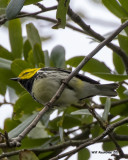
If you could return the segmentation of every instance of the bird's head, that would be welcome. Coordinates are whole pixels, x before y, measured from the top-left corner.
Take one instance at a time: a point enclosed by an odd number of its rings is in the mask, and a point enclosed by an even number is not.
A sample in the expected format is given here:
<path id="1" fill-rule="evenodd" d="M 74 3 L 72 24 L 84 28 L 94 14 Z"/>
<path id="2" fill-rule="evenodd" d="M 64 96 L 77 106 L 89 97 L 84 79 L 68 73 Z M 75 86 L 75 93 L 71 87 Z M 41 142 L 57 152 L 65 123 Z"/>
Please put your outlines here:
<path id="1" fill-rule="evenodd" d="M 18 77 L 14 78 L 11 78 L 11 80 L 18 81 L 22 80 L 26 80 L 30 79 L 35 75 L 38 70 L 40 70 L 40 68 L 34 68 L 32 69 L 26 69 L 21 72 Z"/>
<path id="2" fill-rule="evenodd" d="M 11 80 L 19 82 L 21 85 L 22 86 L 30 93 L 31 93 L 32 89 L 32 87 L 36 74 L 39 69 L 40 71 L 40 68 L 36 68 L 32 69 L 26 69 L 21 72 L 18 77 L 14 78 L 11 78 Z"/>

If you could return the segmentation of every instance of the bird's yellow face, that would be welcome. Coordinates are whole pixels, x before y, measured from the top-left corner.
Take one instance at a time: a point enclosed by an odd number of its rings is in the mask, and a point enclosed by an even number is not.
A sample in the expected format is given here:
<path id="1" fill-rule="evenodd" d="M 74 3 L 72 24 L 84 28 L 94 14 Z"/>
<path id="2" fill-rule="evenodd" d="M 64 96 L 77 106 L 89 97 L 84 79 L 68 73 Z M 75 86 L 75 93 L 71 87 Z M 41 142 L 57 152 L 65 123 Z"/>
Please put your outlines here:
<path id="1" fill-rule="evenodd" d="M 18 77 L 18 78 L 23 79 L 29 79 L 34 76 L 37 71 L 41 69 L 42 68 L 35 68 L 33 69 L 26 69 L 21 72 Z"/>

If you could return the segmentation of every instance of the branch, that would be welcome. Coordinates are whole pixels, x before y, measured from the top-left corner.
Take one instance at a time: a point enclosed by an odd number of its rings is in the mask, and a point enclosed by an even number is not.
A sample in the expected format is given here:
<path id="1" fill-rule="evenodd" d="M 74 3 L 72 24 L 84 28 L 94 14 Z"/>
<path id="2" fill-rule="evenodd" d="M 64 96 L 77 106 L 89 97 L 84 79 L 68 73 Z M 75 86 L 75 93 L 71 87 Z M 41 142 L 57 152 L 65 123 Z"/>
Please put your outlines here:
<path id="1" fill-rule="evenodd" d="M 128 136 L 126 135 L 120 135 L 114 134 L 115 139 L 119 141 L 128 141 Z M 102 140 L 98 142 L 110 142 L 112 140 L 108 137 L 106 138 L 105 138 Z"/>
<path id="2" fill-rule="evenodd" d="M 55 6 L 50 7 L 46 7 L 38 3 L 36 4 L 34 5 L 36 5 L 42 10 L 40 11 L 31 13 L 21 12 L 20 13 L 16 18 L 21 18 L 30 16 L 34 16 L 41 13 L 54 10 L 57 9 L 57 5 Z"/>
<path id="3" fill-rule="evenodd" d="M 124 100 L 119 100 L 111 103 L 111 108 L 115 107 L 122 104 L 128 103 L 128 99 L 122 99 Z M 77 105 L 73 104 L 73 106 L 79 109 L 87 109 L 88 107 L 86 103 L 85 103 L 81 105 Z M 92 107 L 92 108 L 97 109 L 104 109 L 105 105 L 103 104 L 97 105 L 99 104 L 94 104 Z"/>
<path id="4" fill-rule="evenodd" d="M 68 14 L 74 22 L 78 24 L 83 30 L 82 30 L 78 28 L 73 26 L 74 25 L 68 24 L 66 25 L 67 27 L 72 28 L 72 29 L 85 34 L 90 35 L 100 41 L 103 41 L 105 38 L 101 35 L 97 33 L 92 29 L 91 28 L 90 26 L 83 22 L 83 20 L 75 13 L 70 9 L 70 8 L 69 6 Z M 41 14 L 40 13 L 56 9 L 57 7 L 58 6 L 49 7 L 47 8 L 40 4 L 37 5 L 40 6 L 41 10 L 41 11 L 36 12 L 32 13 L 21 12 L 20 14 L 22 15 L 18 15 L 16 18 L 30 17 L 34 17 L 34 18 L 46 20 L 51 22 L 56 23 L 57 21 L 53 19 L 41 16 L 37 16 L 37 14 Z M 119 47 L 111 43 L 110 43 L 106 45 L 119 55 L 122 59 L 124 63 L 126 70 L 127 74 L 128 72 L 128 57 L 126 53 Z M 7 20 L 6 18 L 2 18 L 0 21 L 0 25 L 4 24 Z"/>
<path id="5" fill-rule="evenodd" d="M 7 104 L 14 105 L 14 103 L 8 102 L 1 102 L 0 105 L 1 106 L 5 104 L 6 104 L 9 105 Z"/>
<path id="6" fill-rule="evenodd" d="M 126 118 L 122 120 L 108 126 L 104 132 L 99 136 L 98 136 L 95 138 L 82 144 L 75 149 L 71 151 L 61 154 L 55 157 L 50 159 L 51 160 L 57 160 L 66 156 L 70 155 L 71 153 L 71 155 L 74 154 L 80 150 L 84 148 L 97 142 L 104 138 L 107 134 L 111 132 L 117 127 L 122 125 L 126 123 L 128 123 L 128 118 Z"/>
<path id="7" fill-rule="evenodd" d="M 111 107 L 115 107 L 122 104 L 128 103 L 128 99 L 125 99 L 117 101 L 111 103 Z M 95 106 L 95 105 L 92 107 L 100 109 L 104 109 L 104 105 L 103 104 L 101 105 Z"/>
<path id="8" fill-rule="evenodd" d="M 103 121 L 103 120 L 97 113 L 93 108 L 88 107 L 88 108 L 90 112 L 91 114 L 92 112 L 92 114 L 97 120 L 100 124 L 100 125 L 102 128 L 102 129 L 106 130 L 107 128 L 107 123 Z M 113 142 L 115 144 L 116 148 L 119 153 L 120 156 L 123 156 L 124 155 L 123 151 L 115 139 L 114 132 L 109 133 L 111 132 L 108 133 L 108 134 L 110 138 Z"/>
<path id="9" fill-rule="evenodd" d="M 28 14 L 28 16 L 34 18 L 46 21 L 51 22 L 56 24 L 57 23 L 57 19 L 56 21 L 55 19 L 44 16 L 36 15 L 30 15 L 29 13 L 25 12 L 21 12 L 21 14 L 25 13 L 23 14 Z M 76 27 L 71 24 L 67 23 L 66 22 L 66 26 L 69 28 L 84 34 L 87 34 L 88 36 L 88 33 L 84 31 L 83 30 Z"/>
<path id="10" fill-rule="evenodd" d="M 42 10 L 40 11 L 39 11 L 32 13 L 20 12 L 19 15 L 16 15 L 18 16 L 13 19 L 26 17 L 30 16 L 34 16 L 41 13 L 54 10 L 57 9 L 57 6 L 47 7 L 47 8 L 44 6 L 38 3 L 36 4 L 34 5 L 36 5 Z M 9 20 L 5 17 L 3 17 L 1 18 L 0 16 L 0 25 L 2 25 L 8 21 Z"/>
<path id="11" fill-rule="evenodd" d="M 105 38 L 101 35 L 97 33 L 88 25 L 74 12 L 73 11 L 69 6 L 68 13 L 68 14 L 73 21 L 81 27 L 84 31 L 90 33 L 88 34 L 100 41 L 103 41 Z M 127 74 L 128 72 L 128 57 L 126 53 L 119 47 L 111 43 L 110 43 L 106 44 L 106 45 L 119 55 L 122 59 L 124 63 L 126 70 Z"/>
<path id="12" fill-rule="evenodd" d="M 53 106 L 55 101 L 59 98 L 63 91 L 66 86 L 71 79 L 76 75 L 77 75 L 77 74 L 88 61 L 100 50 L 111 41 L 127 26 L 128 26 L 128 21 L 127 21 L 125 22 L 121 25 L 120 26 L 114 33 L 103 41 L 89 54 L 84 58 L 74 71 L 70 74 L 69 74 L 68 78 L 63 81 L 62 84 L 56 93 L 52 98 L 39 113 L 31 123 L 28 127 L 24 128 L 26 129 L 16 137 L 11 140 L 10 145 L 12 147 L 21 145 L 19 144 L 24 137 L 34 128 L 44 114 Z M 0 144 L 1 147 L 1 145 L 6 146 L 6 144 Z"/>
<path id="13" fill-rule="evenodd" d="M 41 153 L 43 153 L 51 151 L 55 151 L 59 149 L 64 149 L 70 146 L 76 146 L 80 145 L 84 143 L 86 143 L 93 140 L 92 138 L 88 138 L 90 139 L 80 140 L 71 140 L 64 142 L 61 144 L 56 145 L 48 147 L 49 148 L 41 148 L 27 149 L 27 150 L 35 152 L 36 154 Z M 0 155 L 0 159 L 4 158 L 5 157 L 10 157 L 18 154 L 22 151 L 24 151 L 24 149 L 22 150 L 20 150 L 9 152 L 4 153 Z M 128 136 L 124 135 L 115 135 L 116 140 L 121 141 L 126 141 L 128 140 Z M 105 138 L 101 140 L 98 140 L 98 143 L 105 142 L 110 142 L 110 138 Z"/>

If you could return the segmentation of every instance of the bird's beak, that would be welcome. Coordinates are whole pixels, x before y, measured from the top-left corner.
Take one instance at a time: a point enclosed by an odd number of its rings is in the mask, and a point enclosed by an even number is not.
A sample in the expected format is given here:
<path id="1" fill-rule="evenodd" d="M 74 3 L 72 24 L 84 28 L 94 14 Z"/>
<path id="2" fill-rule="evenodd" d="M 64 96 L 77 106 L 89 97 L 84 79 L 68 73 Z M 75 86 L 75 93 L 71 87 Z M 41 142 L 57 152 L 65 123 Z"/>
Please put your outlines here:
<path id="1" fill-rule="evenodd" d="M 20 80 L 18 79 L 20 78 L 11 78 L 11 80 L 16 81 Z"/>

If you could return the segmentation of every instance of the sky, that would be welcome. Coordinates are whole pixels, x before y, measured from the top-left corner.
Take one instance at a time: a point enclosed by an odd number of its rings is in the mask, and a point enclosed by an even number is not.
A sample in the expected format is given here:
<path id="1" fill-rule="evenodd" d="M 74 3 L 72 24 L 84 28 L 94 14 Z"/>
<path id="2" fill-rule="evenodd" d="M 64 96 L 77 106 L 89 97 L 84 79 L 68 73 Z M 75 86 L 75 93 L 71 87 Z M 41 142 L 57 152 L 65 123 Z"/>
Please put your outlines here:
<path id="1" fill-rule="evenodd" d="M 68 59 L 75 56 L 81 55 L 85 56 L 91 52 L 98 44 L 94 42 L 92 43 L 91 44 L 92 40 L 89 37 L 83 34 L 78 33 L 75 31 L 67 28 L 65 29 L 53 30 L 49 25 L 47 26 L 42 22 L 38 20 L 33 23 L 37 26 L 40 26 L 40 32 L 39 30 L 40 35 L 44 36 L 47 35 L 51 35 L 53 36 L 52 40 L 51 40 L 42 44 L 43 50 L 47 50 L 50 52 L 54 46 L 59 45 L 63 45 L 66 50 L 66 59 Z M 97 32 L 103 35 L 113 31 L 120 25 L 120 22 L 118 18 L 113 15 L 108 11 L 103 6 L 99 4 L 95 4 L 89 0 L 71 0 L 70 4 L 71 4 L 72 9 L 76 12 L 82 13 L 86 18 L 87 16 L 86 23 L 88 24 Z M 111 50 L 106 47 L 104 47 L 100 52 L 96 54 L 95 58 L 105 62 L 110 68 L 114 69 L 112 63 L 112 54 Z M 11 117 L 13 111 L 11 106 L 5 105 L 1 107 L 0 108 L 0 127 L 3 127 L 3 120 L 7 117 Z M 10 50 L 8 34 L 8 30 L 1 26 L 0 31 L 0 38 L 0 44 L 9 49 Z M 95 153 L 97 154 L 91 154 L 91 156 L 90 160 L 97 159 L 101 158 L 100 159 L 104 158 L 104 160 L 108 160 L 108 158 L 114 159 L 109 155 L 111 154 L 101 154 Z M 101 144 L 97 145 L 96 143 L 96 145 L 92 145 L 88 147 L 91 151 L 102 151 L 101 146 Z M 22 11 L 28 11 L 32 12 L 36 10 L 38 10 L 39 9 L 35 7 L 31 5 L 32 6 L 25 6 Z M 56 4 L 55 0 L 44 0 L 43 3 L 46 6 L 51 6 L 55 4 Z M 43 14 L 43 16 L 49 16 L 55 18 L 55 12 L 48 12 Z M 23 32 L 23 36 L 26 36 L 26 32 L 25 27 L 26 23 L 24 23 L 23 28 L 24 28 Z M 77 155 L 75 154 L 68 160 L 75 160 Z M 119 43 L 115 42 L 113 42 L 117 44 Z M 6 96 L 8 97 L 8 93 Z M 2 99 L 0 96 L 0 100 Z M 31 18 L 30 23 L 32 20 Z"/>

